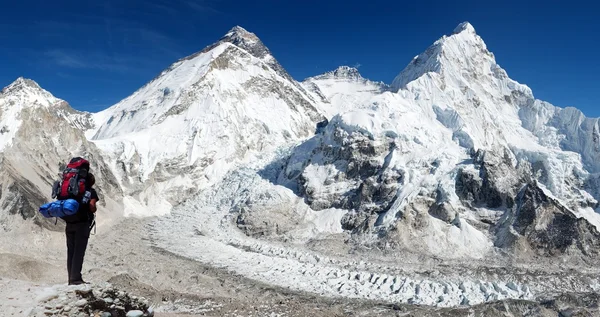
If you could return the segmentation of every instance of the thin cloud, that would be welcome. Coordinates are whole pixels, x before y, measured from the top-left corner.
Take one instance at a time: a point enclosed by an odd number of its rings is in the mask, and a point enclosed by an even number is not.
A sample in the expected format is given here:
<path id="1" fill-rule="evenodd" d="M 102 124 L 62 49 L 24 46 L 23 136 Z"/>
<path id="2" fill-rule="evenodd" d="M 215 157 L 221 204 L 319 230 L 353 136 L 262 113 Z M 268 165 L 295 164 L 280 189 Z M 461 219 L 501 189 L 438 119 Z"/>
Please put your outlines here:
<path id="1" fill-rule="evenodd" d="M 44 55 L 48 60 L 58 66 L 74 69 L 94 69 L 117 72 L 122 72 L 131 71 L 131 66 L 127 64 L 133 61 L 133 59 L 127 58 L 116 58 L 100 52 L 91 52 L 73 51 L 61 49 L 51 49 L 53 50 L 46 51 Z"/>
<path id="2" fill-rule="evenodd" d="M 167 55 L 172 58 L 180 58 L 184 55 L 180 51 L 180 46 L 173 39 L 166 35 L 153 29 L 139 26 L 140 27 L 128 27 L 121 30 L 124 42 L 126 47 L 134 47 L 138 45 L 141 47 L 150 47 L 151 49 L 150 54 L 160 53 L 162 55 Z"/>
<path id="3" fill-rule="evenodd" d="M 185 0 L 184 3 L 190 8 L 195 11 L 199 13 L 219 13 L 219 11 L 212 7 L 208 2 L 209 1 L 201 0 Z"/>
<path id="4" fill-rule="evenodd" d="M 157 13 L 162 14 L 166 14 L 171 16 L 175 16 L 179 14 L 181 12 L 173 7 L 172 8 L 171 2 L 165 1 L 166 2 L 160 1 L 150 1 L 146 3 L 147 8 L 157 12 Z"/>
<path id="5" fill-rule="evenodd" d="M 75 77 L 67 73 L 62 72 L 58 71 L 60 72 L 56 72 L 56 76 L 61 77 L 59 78 L 71 79 Z"/>
<path id="6" fill-rule="evenodd" d="M 71 68 L 89 68 L 87 63 L 86 63 L 77 56 L 66 52 L 59 49 L 54 49 L 46 52 L 45 55 L 47 57 L 51 60 L 57 65 L 66 67 Z"/>

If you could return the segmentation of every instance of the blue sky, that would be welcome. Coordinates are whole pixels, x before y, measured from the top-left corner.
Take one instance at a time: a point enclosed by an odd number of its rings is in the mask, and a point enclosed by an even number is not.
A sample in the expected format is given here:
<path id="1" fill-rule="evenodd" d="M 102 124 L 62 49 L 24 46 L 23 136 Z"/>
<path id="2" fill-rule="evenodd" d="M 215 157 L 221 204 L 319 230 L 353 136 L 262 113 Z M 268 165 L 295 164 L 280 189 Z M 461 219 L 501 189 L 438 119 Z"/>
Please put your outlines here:
<path id="1" fill-rule="evenodd" d="M 600 108 L 597 91 L 600 86 L 600 63 L 596 57 L 600 46 L 600 23 L 597 17 L 600 7 L 591 1 L 459 1 L 353 1 L 274 0 L 268 1 L 199 0 L 108 0 L 86 1 L 64 0 L 3 1 L 0 13 L 0 86 L 7 85 L 19 76 L 34 79 L 43 87 L 80 110 L 97 111 L 106 108 L 132 93 L 177 59 L 193 53 L 216 41 L 233 26 L 240 25 L 258 35 L 292 76 L 298 80 L 333 69 L 340 65 L 358 65 L 364 77 L 389 83 L 413 57 L 421 52 L 441 36 L 452 32 L 453 28 L 462 21 L 471 22 L 510 77 L 531 87 L 536 97 L 562 107 L 576 106 L 589 116 L 600 117 Z"/>

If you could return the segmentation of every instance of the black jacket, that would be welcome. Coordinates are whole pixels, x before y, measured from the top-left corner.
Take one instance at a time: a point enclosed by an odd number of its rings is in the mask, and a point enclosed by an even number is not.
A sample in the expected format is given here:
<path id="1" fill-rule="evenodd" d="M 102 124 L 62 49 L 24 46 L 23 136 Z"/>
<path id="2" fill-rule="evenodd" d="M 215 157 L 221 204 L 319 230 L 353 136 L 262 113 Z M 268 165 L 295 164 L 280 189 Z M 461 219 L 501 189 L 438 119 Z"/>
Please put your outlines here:
<path id="1" fill-rule="evenodd" d="M 76 214 L 63 217 L 62 218 L 65 222 L 70 223 L 84 223 L 86 222 L 91 223 L 94 218 L 94 214 L 91 212 L 89 203 L 84 204 L 78 201 L 80 203 L 78 212 Z M 90 191 L 91 194 L 90 199 L 94 199 L 99 200 L 98 194 L 94 188 L 88 188 L 87 191 Z"/>

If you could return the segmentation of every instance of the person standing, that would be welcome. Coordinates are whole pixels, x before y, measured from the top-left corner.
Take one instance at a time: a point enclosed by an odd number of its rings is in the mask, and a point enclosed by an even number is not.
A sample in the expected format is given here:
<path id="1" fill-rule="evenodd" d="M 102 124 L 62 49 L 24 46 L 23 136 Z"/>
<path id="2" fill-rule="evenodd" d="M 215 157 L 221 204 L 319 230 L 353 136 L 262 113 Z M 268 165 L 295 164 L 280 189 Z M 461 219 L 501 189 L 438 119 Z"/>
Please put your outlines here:
<path id="1" fill-rule="evenodd" d="M 86 283 L 82 277 L 82 269 L 89 238 L 93 225 L 95 225 L 95 213 L 97 209 L 96 203 L 100 200 L 94 187 L 95 183 L 95 178 L 92 173 L 88 173 L 86 179 L 86 190 L 84 196 L 79 203 L 79 210 L 73 215 L 62 217 L 66 224 L 67 259 L 68 281 L 68 285 L 78 285 Z"/>

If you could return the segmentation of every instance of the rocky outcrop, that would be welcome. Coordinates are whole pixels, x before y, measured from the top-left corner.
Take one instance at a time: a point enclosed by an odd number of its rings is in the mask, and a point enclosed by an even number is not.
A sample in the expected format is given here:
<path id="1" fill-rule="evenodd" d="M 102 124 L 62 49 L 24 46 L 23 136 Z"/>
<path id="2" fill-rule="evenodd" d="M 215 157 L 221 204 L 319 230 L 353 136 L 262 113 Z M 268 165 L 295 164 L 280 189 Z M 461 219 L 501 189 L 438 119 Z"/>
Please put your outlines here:
<path id="1" fill-rule="evenodd" d="M 459 168 L 455 182 L 456 194 L 466 206 L 473 207 L 499 208 L 501 207 L 512 208 L 514 204 L 514 198 L 520 185 L 527 181 L 531 172 L 527 170 L 524 170 L 517 165 L 514 155 L 510 150 L 506 149 L 502 151 L 488 151 L 478 150 L 472 154 L 473 164 L 474 169 Z"/>
<path id="2" fill-rule="evenodd" d="M 47 292 L 38 298 L 40 306 L 33 309 L 29 316 L 33 317 L 50 316 L 89 316 L 112 317 L 150 317 L 154 316 L 154 311 L 149 305 L 149 301 L 142 297 L 137 297 L 123 291 L 120 291 L 109 284 L 99 285 L 84 284 L 79 286 L 56 286 L 47 290 Z"/>
<path id="3" fill-rule="evenodd" d="M 587 256 L 597 256 L 600 251 L 600 234 L 595 226 L 583 218 L 579 218 L 572 212 L 555 199 L 548 196 L 536 183 L 526 184 L 518 195 L 516 205 L 506 216 L 500 226 L 498 245 L 504 247 L 513 247 L 531 249 L 537 254 L 547 256 L 555 256 L 571 252 L 578 252 Z"/>
<path id="4" fill-rule="evenodd" d="M 297 148 L 289 159 L 281 177 L 295 182 L 300 196 L 304 197 L 306 202 L 315 210 L 322 210 L 330 208 L 336 208 L 356 211 L 345 216 L 342 225 L 349 230 L 355 229 L 362 221 L 355 218 L 362 218 L 361 214 L 370 215 L 376 215 L 387 211 L 393 202 L 397 191 L 403 180 L 403 172 L 394 167 L 389 167 L 389 161 L 394 152 L 395 146 L 393 140 L 374 140 L 372 136 L 359 133 L 350 133 L 339 126 L 339 119 L 335 118 L 324 127 L 321 127 L 321 133 L 303 145 Z"/>

